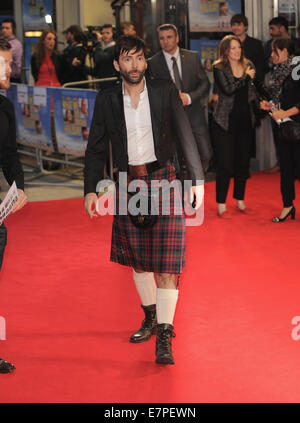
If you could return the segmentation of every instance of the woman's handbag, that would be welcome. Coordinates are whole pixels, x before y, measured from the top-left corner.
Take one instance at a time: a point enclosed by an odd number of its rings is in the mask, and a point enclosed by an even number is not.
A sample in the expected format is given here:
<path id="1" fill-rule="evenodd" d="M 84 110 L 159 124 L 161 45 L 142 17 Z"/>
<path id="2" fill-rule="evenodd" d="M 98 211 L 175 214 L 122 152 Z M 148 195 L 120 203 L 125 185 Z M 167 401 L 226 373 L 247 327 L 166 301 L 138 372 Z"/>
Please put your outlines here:
<path id="1" fill-rule="evenodd" d="M 288 120 L 288 121 L 281 123 L 279 129 L 281 139 L 282 139 L 287 142 L 292 142 L 299 141 L 300 143 L 300 123 L 297 122 L 292 120 Z"/>

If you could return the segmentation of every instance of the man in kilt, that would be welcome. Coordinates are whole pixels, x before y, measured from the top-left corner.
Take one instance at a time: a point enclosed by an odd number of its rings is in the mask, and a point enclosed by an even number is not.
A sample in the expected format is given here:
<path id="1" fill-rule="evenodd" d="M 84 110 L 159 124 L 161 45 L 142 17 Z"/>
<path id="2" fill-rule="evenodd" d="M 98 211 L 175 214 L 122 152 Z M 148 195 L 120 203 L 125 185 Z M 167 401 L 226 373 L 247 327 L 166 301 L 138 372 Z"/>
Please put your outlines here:
<path id="1" fill-rule="evenodd" d="M 203 184 L 204 175 L 196 143 L 188 120 L 181 103 L 177 89 L 173 82 L 144 78 L 147 65 L 145 58 L 145 44 L 140 38 L 133 36 L 122 36 L 115 46 L 114 66 L 121 76 L 121 81 L 114 86 L 100 92 L 97 97 L 85 158 L 85 197 L 84 206 L 87 213 L 92 218 L 97 216 L 95 209 L 98 200 L 96 186 L 102 178 L 107 156 L 109 141 L 111 141 L 113 156 L 119 172 L 127 172 L 127 184 L 139 180 L 148 186 L 154 182 L 167 181 L 171 183 L 176 177 L 173 162 L 177 150 L 176 142 L 180 142 L 192 183 L 189 196 L 196 199 L 196 210 L 202 204 L 204 191 Z M 185 221 L 183 212 L 177 214 L 173 190 L 170 196 L 170 214 L 162 213 L 163 201 L 159 198 L 159 213 L 157 220 L 144 227 L 128 213 L 120 213 L 118 208 L 123 194 L 117 190 L 116 207 L 112 231 L 111 260 L 133 268 L 133 276 L 145 316 L 141 328 L 130 337 L 130 342 L 137 343 L 147 341 L 152 335 L 157 333 L 156 346 L 156 364 L 174 364 L 171 342 L 173 335 L 173 322 L 178 296 L 177 277 L 182 273 L 185 262 Z"/>

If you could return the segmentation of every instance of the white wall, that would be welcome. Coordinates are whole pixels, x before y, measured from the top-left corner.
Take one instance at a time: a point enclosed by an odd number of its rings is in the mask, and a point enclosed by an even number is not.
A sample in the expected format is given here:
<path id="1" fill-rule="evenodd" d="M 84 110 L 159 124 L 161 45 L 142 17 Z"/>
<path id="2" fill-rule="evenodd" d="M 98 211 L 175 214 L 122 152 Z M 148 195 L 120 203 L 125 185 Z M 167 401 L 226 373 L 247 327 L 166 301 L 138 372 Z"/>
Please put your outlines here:
<path id="1" fill-rule="evenodd" d="M 80 3 L 81 15 L 83 18 L 81 23 L 83 27 L 88 25 L 95 26 L 99 26 L 107 23 L 111 24 L 115 24 L 115 18 L 113 14 L 113 11 L 110 5 L 111 0 L 82 0 Z"/>

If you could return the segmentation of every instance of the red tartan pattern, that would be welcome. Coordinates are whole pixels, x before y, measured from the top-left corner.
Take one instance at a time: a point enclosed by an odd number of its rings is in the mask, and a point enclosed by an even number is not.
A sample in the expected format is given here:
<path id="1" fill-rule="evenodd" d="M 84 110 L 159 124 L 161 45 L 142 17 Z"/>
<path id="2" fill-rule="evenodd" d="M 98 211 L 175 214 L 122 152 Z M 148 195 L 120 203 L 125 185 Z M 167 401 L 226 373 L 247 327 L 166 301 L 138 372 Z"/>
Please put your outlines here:
<path id="1" fill-rule="evenodd" d="M 171 189 L 170 202 L 170 215 L 161 215 L 162 203 L 160 197 L 159 213 L 158 220 L 152 229 L 139 229 L 135 227 L 127 215 L 123 216 L 115 214 L 113 224 L 111 246 L 111 261 L 140 270 L 148 272 L 178 274 L 182 273 L 185 265 L 185 221 L 181 200 L 175 202 L 175 206 L 176 214 L 174 211 L 174 191 Z M 152 179 L 173 181 L 176 177 L 173 164 L 167 168 L 161 169 L 145 177 L 140 178 L 148 184 L 150 184 Z M 130 182 L 134 179 L 129 175 L 126 181 Z M 117 188 L 117 198 L 116 203 L 118 206 L 119 195 Z M 179 195 L 175 194 L 177 200 Z"/>

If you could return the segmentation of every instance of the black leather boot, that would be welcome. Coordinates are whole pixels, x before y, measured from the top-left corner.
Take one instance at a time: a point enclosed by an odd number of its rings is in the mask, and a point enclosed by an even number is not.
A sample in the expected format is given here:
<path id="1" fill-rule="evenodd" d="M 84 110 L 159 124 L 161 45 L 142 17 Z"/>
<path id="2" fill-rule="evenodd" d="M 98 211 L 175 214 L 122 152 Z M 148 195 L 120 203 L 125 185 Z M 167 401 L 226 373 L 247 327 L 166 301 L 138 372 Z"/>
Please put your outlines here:
<path id="1" fill-rule="evenodd" d="M 12 364 L 0 358 L 0 373 L 9 373 L 15 370 L 15 366 Z"/>
<path id="2" fill-rule="evenodd" d="M 145 319 L 143 320 L 141 328 L 133 334 L 130 338 L 130 342 L 135 343 L 139 343 L 144 342 L 150 339 L 152 335 L 157 333 L 157 329 L 156 308 L 156 304 L 152 305 L 146 306 L 141 305 L 144 311 L 145 315 Z"/>
<path id="3" fill-rule="evenodd" d="M 169 324 L 158 324 L 158 331 L 156 341 L 156 364 L 175 364 L 174 359 L 172 353 L 172 348 L 171 343 L 172 337 L 175 337 L 175 333 L 173 331 L 174 327 Z"/>

